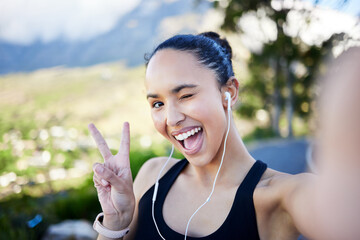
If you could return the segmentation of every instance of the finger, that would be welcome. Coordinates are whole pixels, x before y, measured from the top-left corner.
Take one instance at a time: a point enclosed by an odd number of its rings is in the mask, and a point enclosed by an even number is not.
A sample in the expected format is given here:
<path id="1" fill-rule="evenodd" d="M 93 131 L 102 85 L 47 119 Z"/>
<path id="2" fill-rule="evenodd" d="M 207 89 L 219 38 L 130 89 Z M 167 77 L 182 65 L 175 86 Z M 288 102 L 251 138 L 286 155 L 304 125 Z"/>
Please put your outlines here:
<path id="1" fill-rule="evenodd" d="M 98 178 L 102 179 L 106 181 L 116 190 L 123 193 L 130 190 L 129 187 L 131 188 L 131 185 L 127 186 L 129 184 L 127 184 L 119 177 L 112 171 L 108 168 L 101 164 L 98 164 L 94 169 L 98 177 Z"/>
<path id="2" fill-rule="evenodd" d="M 132 173 L 130 167 L 124 167 L 120 169 L 119 170 L 116 174 L 117 176 L 122 178 L 126 183 L 132 185 L 133 183 Z"/>
<path id="3" fill-rule="evenodd" d="M 99 179 L 95 177 L 95 174 L 93 178 L 94 184 L 94 185 L 98 193 L 98 196 L 101 197 L 101 196 L 104 192 L 104 191 L 108 192 L 112 189 L 111 188 L 110 184 L 109 184 L 106 186 L 103 185 Z"/>
<path id="4" fill-rule="evenodd" d="M 94 164 L 93 169 L 94 169 L 94 173 L 93 177 L 94 183 L 97 183 L 105 187 L 109 185 L 109 184 L 110 183 L 105 180 L 100 176 L 99 176 L 95 170 L 97 164 Z"/>
<path id="5" fill-rule="evenodd" d="M 97 188 L 101 186 L 101 183 L 100 185 L 99 181 L 95 176 L 94 174 L 93 178 L 94 186 Z"/>
<path id="6" fill-rule="evenodd" d="M 105 187 L 109 185 L 109 183 L 105 180 L 100 178 L 96 175 L 94 173 L 93 179 L 95 187 Z"/>
<path id="7" fill-rule="evenodd" d="M 101 134 L 98 130 L 93 123 L 92 123 L 88 125 L 88 128 L 91 134 L 94 139 L 99 150 L 105 161 L 112 156 L 112 154 L 106 142 Z"/>
<path id="8" fill-rule="evenodd" d="M 129 124 L 128 122 L 124 122 L 122 132 L 122 137 L 120 146 L 118 154 L 121 158 L 122 162 L 122 167 L 129 167 L 130 165 L 129 159 L 130 143 L 130 129 Z"/>

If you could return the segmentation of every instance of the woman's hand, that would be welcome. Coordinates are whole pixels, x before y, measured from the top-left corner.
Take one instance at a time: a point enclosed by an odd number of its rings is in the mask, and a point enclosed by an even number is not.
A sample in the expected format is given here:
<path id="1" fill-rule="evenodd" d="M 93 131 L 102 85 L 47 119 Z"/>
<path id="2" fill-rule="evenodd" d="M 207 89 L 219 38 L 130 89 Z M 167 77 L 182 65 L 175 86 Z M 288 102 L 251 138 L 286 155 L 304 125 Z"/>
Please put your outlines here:
<path id="1" fill-rule="evenodd" d="M 123 126 L 122 137 L 119 152 L 113 156 L 106 142 L 94 124 L 89 124 L 88 128 L 97 145 L 98 148 L 104 160 L 104 164 L 95 163 L 93 167 L 94 173 L 93 180 L 97 190 L 98 196 L 104 215 L 104 226 L 114 230 L 118 230 L 123 229 L 129 226 L 132 220 L 135 204 L 135 199 L 133 191 L 133 182 L 131 173 L 129 156 L 130 138 L 129 123 L 125 122 Z"/>

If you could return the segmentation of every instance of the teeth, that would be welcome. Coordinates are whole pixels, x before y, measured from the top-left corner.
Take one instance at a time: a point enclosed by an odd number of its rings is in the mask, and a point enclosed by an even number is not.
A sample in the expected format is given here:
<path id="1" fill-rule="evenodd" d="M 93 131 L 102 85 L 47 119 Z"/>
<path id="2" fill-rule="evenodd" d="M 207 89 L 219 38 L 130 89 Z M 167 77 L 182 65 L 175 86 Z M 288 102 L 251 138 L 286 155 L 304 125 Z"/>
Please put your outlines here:
<path id="1" fill-rule="evenodd" d="M 192 129 L 185 133 L 179 134 L 176 136 L 175 137 L 176 139 L 181 141 L 184 140 L 193 135 L 201 130 L 201 127 L 199 127 Z"/>
<path id="2" fill-rule="evenodd" d="M 175 136 L 176 139 L 181 141 L 182 140 L 184 139 L 182 135 L 183 134 L 179 134 L 181 135 Z"/>

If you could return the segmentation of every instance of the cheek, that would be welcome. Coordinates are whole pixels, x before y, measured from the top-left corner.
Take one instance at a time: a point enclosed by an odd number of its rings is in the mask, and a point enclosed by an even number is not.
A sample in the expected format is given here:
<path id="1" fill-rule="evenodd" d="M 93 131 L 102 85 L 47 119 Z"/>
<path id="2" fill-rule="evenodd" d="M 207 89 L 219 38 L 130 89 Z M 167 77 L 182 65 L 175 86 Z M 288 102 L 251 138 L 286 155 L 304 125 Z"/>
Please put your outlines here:
<path id="1" fill-rule="evenodd" d="M 227 124 L 226 115 L 221 101 L 205 99 L 200 101 L 195 104 L 191 104 L 191 108 L 189 108 L 189 116 L 198 121 L 202 123 L 206 134 L 211 142 L 216 142 L 213 144 L 218 144 L 218 141 L 222 142 L 221 141 L 223 133 L 226 132 L 226 128 Z"/>
<path id="2" fill-rule="evenodd" d="M 155 111 L 151 113 L 152 118 L 153 122 L 154 125 L 157 131 L 164 136 L 166 136 L 164 116 L 163 115 L 161 112 L 155 112 Z"/>
<path id="3" fill-rule="evenodd" d="M 217 125 L 221 124 L 223 120 L 225 120 L 224 108 L 223 107 L 221 101 L 219 101 L 215 99 L 202 99 L 195 104 L 191 105 L 191 110 L 194 116 L 196 116 L 204 121 Z"/>

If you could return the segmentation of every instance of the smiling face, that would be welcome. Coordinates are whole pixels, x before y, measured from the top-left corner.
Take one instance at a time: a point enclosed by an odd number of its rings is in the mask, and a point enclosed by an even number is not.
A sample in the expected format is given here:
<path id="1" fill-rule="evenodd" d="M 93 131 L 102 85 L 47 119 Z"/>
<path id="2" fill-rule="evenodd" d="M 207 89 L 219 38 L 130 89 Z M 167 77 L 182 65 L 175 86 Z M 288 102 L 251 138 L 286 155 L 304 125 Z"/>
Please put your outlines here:
<path id="1" fill-rule="evenodd" d="M 150 105 L 152 118 L 156 129 L 166 138 L 192 163 L 200 166 L 207 163 L 218 156 L 221 148 L 226 129 L 227 123 L 225 107 L 223 103 L 224 96 L 221 92 L 216 78 L 216 74 L 211 70 L 201 65 L 192 53 L 170 49 L 165 49 L 157 52 L 150 61 L 146 73 L 146 85 L 148 101 Z"/>

